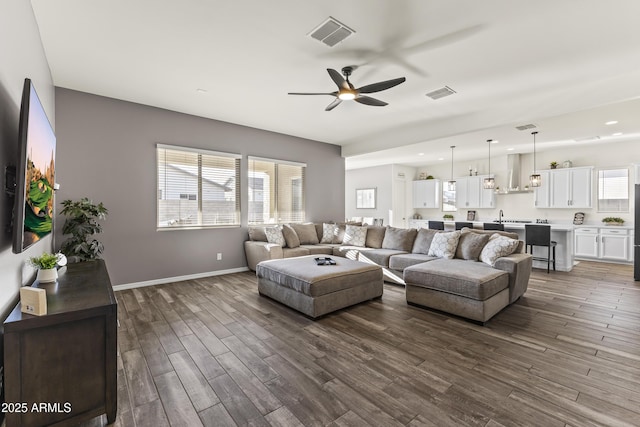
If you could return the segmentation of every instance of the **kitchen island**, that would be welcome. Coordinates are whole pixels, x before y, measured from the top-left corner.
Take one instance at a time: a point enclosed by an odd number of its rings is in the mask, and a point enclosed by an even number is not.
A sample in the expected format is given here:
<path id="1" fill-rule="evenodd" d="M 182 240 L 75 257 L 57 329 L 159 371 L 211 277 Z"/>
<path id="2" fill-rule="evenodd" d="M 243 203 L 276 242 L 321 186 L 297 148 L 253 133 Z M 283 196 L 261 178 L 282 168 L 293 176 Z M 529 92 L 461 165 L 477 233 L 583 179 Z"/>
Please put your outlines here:
<path id="1" fill-rule="evenodd" d="M 545 224 L 551 226 L 551 240 L 557 242 L 556 251 L 556 271 L 571 271 L 575 262 L 574 251 L 574 224 Z M 504 222 L 505 231 L 516 232 L 521 240 L 525 240 L 525 222 Z M 428 220 L 422 220 L 410 219 L 408 226 L 411 228 L 428 228 Z M 547 253 L 547 249 L 543 247 L 534 247 L 534 257 L 546 257 Z M 533 268 L 547 269 L 546 262 L 533 261 Z M 455 221 L 444 221 L 445 225 L 445 230 L 455 230 Z M 483 229 L 483 222 L 473 221 L 474 228 Z"/>

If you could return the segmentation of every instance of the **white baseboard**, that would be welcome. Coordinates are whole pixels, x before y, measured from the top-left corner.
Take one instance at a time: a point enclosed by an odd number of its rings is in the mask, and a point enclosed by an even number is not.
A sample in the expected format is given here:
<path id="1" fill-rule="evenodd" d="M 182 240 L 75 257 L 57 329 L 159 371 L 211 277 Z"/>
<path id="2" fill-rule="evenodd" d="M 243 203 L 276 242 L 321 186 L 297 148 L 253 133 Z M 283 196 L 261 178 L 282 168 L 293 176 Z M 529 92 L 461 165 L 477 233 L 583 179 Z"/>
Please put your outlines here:
<path id="1" fill-rule="evenodd" d="M 156 279 L 147 281 L 130 283 L 113 286 L 113 290 L 118 291 L 137 288 L 169 283 L 203 278 L 249 271 L 248 267 L 240 267 L 231 269 L 221 270 L 174 277 Z"/>

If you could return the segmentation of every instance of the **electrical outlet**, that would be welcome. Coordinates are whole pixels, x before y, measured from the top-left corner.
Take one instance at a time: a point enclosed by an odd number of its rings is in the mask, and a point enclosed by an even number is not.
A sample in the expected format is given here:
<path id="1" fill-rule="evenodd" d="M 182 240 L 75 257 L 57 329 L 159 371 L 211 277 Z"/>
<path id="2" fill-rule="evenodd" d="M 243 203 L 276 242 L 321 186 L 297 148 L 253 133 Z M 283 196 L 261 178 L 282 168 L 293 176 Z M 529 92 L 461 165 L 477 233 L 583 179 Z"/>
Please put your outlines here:
<path id="1" fill-rule="evenodd" d="M 222 253 L 217 253 L 217 259 L 218 261 L 222 260 Z"/>

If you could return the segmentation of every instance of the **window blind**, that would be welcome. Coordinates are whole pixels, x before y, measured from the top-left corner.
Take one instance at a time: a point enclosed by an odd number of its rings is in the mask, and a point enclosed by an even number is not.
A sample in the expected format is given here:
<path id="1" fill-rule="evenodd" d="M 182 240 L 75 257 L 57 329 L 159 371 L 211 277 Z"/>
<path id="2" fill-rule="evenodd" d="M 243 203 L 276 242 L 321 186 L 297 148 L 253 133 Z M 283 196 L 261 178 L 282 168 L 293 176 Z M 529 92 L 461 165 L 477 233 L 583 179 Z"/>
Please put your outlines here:
<path id="1" fill-rule="evenodd" d="M 240 155 L 157 144 L 157 169 L 158 175 L 157 202 L 157 225 L 159 229 L 194 228 L 240 225 Z"/>
<path id="2" fill-rule="evenodd" d="M 598 210 L 602 212 L 628 212 L 629 204 L 628 169 L 620 169 L 598 170 Z"/>
<path id="3" fill-rule="evenodd" d="M 250 224 L 281 223 L 303 222 L 305 218 L 305 176 L 306 164 L 253 157 L 249 157 L 248 173 L 249 213 L 248 220 Z"/>

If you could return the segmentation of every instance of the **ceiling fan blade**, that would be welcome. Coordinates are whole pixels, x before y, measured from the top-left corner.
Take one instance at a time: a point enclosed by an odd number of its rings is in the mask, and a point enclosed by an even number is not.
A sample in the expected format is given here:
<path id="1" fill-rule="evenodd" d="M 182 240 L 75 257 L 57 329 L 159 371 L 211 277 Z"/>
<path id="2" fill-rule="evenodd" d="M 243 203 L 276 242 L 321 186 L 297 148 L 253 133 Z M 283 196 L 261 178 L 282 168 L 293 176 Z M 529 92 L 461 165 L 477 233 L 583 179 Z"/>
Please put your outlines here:
<path id="1" fill-rule="evenodd" d="M 335 93 L 288 93 L 288 95 L 327 95 L 336 96 L 337 94 L 337 92 L 333 92 Z"/>
<path id="2" fill-rule="evenodd" d="M 385 106 L 389 104 L 387 103 L 371 97 L 361 95 L 357 97 L 353 100 L 362 104 L 373 106 Z"/>
<path id="3" fill-rule="evenodd" d="M 406 78 L 403 77 L 394 79 L 363 86 L 356 90 L 360 93 L 372 93 L 382 91 L 393 87 L 402 83 L 406 81 Z"/>
<path id="4" fill-rule="evenodd" d="M 338 98 L 337 98 L 325 108 L 325 111 L 330 111 L 340 104 L 343 101 Z"/>
<path id="5" fill-rule="evenodd" d="M 351 89 L 349 85 L 340 73 L 333 69 L 327 69 L 328 72 L 330 76 L 335 83 L 339 88 L 348 90 Z"/>

